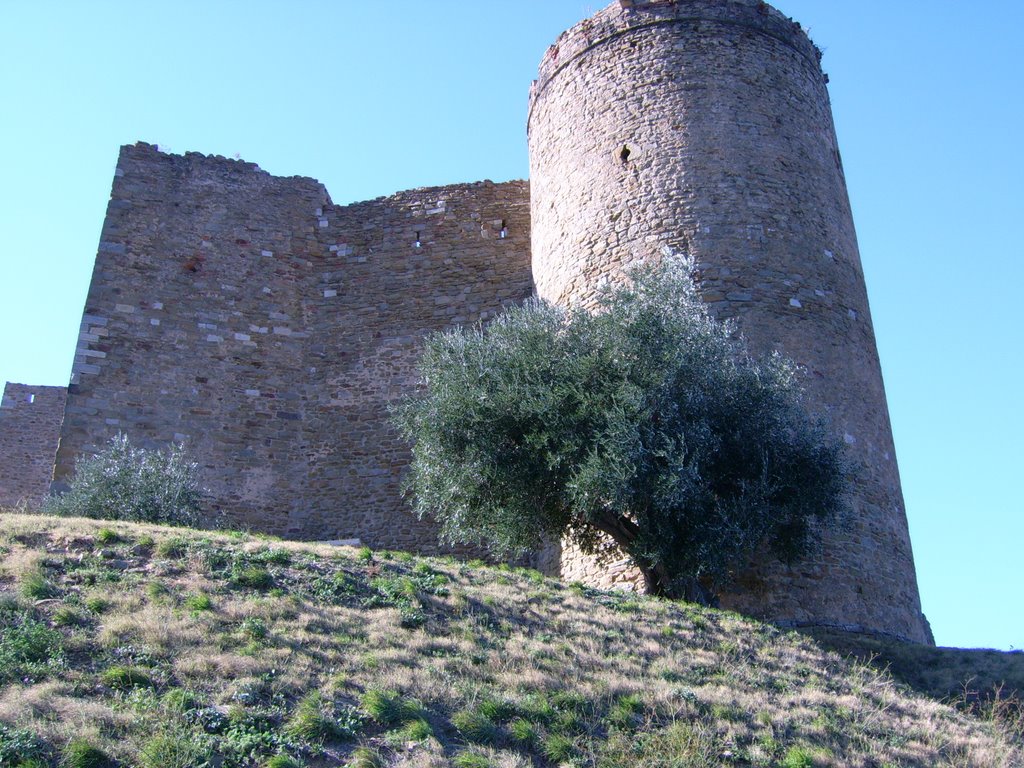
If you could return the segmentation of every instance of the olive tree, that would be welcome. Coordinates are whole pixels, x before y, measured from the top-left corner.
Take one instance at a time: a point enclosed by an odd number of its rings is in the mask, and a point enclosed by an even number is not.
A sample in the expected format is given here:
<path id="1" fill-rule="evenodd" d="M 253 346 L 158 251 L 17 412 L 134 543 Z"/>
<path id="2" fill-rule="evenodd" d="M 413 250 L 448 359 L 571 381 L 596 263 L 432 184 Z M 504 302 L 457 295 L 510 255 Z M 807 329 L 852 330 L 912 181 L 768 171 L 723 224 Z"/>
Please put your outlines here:
<path id="1" fill-rule="evenodd" d="M 80 457 L 66 492 L 48 497 L 43 509 L 48 514 L 190 526 L 200 524 L 203 493 L 198 481 L 198 465 L 187 458 L 182 447 L 176 445 L 164 450 L 152 450 L 132 446 L 126 434 L 117 434 L 98 454 Z"/>
<path id="2" fill-rule="evenodd" d="M 635 561 L 650 593 L 701 597 L 720 587 L 758 549 L 767 548 L 790 563 L 812 546 L 815 523 L 830 520 L 843 506 L 847 472 L 841 443 L 804 408 L 797 367 L 777 354 L 755 359 L 731 324 L 716 322 L 699 296 L 687 260 L 667 258 L 661 265 L 641 265 L 628 271 L 625 285 L 601 292 L 594 311 L 568 310 L 537 300 L 506 311 L 484 327 L 460 328 L 429 336 L 419 366 L 423 386 L 396 409 L 396 422 L 413 449 L 407 487 L 417 514 L 437 519 L 444 542 L 483 543 L 499 556 L 515 555 L 565 536 L 587 552 L 596 552 L 609 537 Z"/>

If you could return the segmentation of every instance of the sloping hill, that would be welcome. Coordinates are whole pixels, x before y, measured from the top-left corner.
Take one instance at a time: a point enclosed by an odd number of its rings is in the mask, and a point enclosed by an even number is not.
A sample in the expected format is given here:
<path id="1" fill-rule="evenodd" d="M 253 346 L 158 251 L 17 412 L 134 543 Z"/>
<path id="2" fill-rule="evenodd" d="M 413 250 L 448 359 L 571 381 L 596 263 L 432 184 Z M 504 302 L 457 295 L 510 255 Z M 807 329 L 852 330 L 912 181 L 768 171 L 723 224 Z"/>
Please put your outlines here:
<path id="1" fill-rule="evenodd" d="M 730 614 L 687 605 L 561 584 L 534 572 L 407 555 L 273 541 L 255 537 L 121 523 L 3 514 L 0 523 L 0 765 L 273 766 L 644 766 L 1021 766 L 1020 748 L 992 725 L 899 687 L 874 669 L 844 660 L 807 638 Z"/>

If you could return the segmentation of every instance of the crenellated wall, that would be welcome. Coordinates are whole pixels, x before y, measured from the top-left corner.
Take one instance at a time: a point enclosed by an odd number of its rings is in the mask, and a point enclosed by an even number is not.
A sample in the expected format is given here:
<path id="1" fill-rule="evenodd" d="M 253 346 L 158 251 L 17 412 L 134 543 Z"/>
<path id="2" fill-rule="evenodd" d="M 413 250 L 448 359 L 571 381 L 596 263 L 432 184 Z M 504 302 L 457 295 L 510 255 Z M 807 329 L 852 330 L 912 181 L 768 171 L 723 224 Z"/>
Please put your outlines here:
<path id="1" fill-rule="evenodd" d="M 334 206 L 323 186 L 310 178 L 276 178 L 247 163 L 196 154 L 167 155 L 148 144 L 122 147 L 83 319 L 57 459 L 55 489 L 71 474 L 77 455 L 94 452 L 120 430 L 145 447 L 184 442 L 201 464 L 203 482 L 229 523 L 300 538 L 358 537 L 374 546 L 429 548 L 436 546 L 434 532 L 414 519 L 399 495 L 399 477 L 408 456 L 388 422 L 387 404 L 411 388 L 418 340 L 432 330 L 481 320 L 530 294 L 528 184 L 485 182 L 411 191 L 352 206 Z"/>
<path id="2" fill-rule="evenodd" d="M 51 479 L 66 394 L 65 387 L 47 386 L 34 386 L 12 383 L 6 383 L 0 403 L 0 506 L 38 505 L 47 493 Z"/>

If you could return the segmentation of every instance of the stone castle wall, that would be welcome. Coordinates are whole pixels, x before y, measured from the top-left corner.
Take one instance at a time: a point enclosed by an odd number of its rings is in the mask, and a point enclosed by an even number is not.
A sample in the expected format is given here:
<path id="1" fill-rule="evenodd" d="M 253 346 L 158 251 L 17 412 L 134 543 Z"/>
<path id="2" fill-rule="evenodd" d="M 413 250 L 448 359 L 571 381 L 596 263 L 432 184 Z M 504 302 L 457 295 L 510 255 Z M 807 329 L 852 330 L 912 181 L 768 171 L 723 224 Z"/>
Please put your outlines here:
<path id="1" fill-rule="evenodd" d="M 806 367 L 810 406 L 826 415 L 849 445 L 860 471 L 850 516 L 840 530 L 827 532 L 821 552 L 792 569 L 766 559 L 741 575 L 736 593 L 723 598 L 725 607 L 788 624 L 831 624 L 883 632 L 919 641 L 926 639 L 887 408 L 862 271 L 826 87 L 816 48 L 796 24 L 757 0 L 616 3 L 565 33 L 547 53 L 531 93 L 529 131 L 533 199 L 534 275 L 540 296 L 555 302 L 589 304 L 600 282 L 619 279 L 623 265 L 669 252 L 691 254 L 697 262 L 704 297 L 719 318 L 735 317 L 755 353 L 778 349 Z M 635 569 L 606 569 L 568 549 L 562 556 L 563 576 L 611 583 L 634 580 Z"/>
<path id="2" fill-rule="evenodd" d="M 7 382 L 0 403 L 0 506 L 38 505 L 47 494 L 53 471 L 54 460 L 66 396 L 66 388 L 53 386 L 33 386 Z"/>
<path id="3" fill-rule="evenodd" d="M 536 291 L 551 301 L 589 305 L 600 282 L 618 279 L 625 264 L 670 252 L 691 254 L 699 265 L 702 293 L 718 316 L 736 318 L 755 352 L 777 349 L 805 365 L 811 404 L 830 418 L 861 467 L 851 515 L 814 556 L 791 569 L 765 558 L 744 571 L 724 606 L 781 623 L 835 625 L 927 642 L 864 281 L 819 53 L 797 24 L 759 0 L 620 0 L 562 35 L 547 52 L 530 95 L 528 125 L 532 182 L 481 183 L 415 190 L 348 206 L 335 206 L 324 187 L 311 178 L 276 178 L 247 163 L 196 154 L 168 155 L 147 144 L 122 147 L 81 326 L 53 475 L 55 491 L 64 488 L 78 456 L 95 452 L 120 431 L 147 448 L 182 441 L 201 463 L 202 479 L 223 522 L 302 539 L 358 538 L 375 547 L 436 551 L 435 529 L 413 518 L 399 492 L 408 454 L 388 421 L 388 405 L 413 389 L 418 342 L 430 331 L 481 321 Z M 621 552 L 605 567 L 569 548 L 555 548 L 536 557 L 545 570 L 604 586 L 630 586 L 638 575 Z M 45 479 L 22 488 L 7 477 L 0 485 L 9 497 L 41 496 Z M 23 411 L 4 404 L 0 457 L 11 455 L 5 433 Z M 54 450 L 41 439 L 38 449 L 46 465 Z M 32 429 L 42 437 L 54 423 Z"/>
<path id="4" fill-rule="evenodd" d="M 374 546 L 434 549 L 436 535 L 409 513 L 399 494 L 399 477 L 408 454 L 388 422 L 387 404 L 414 387 L 415 348 L 423 334 L 455 324 L 480 321 L 530 295 L 528 185 L 524 182 L 469 184 L 417 190 L 350 206 L 334 206 L 323 186 L 310 178 L 276 178 L 247 163 L 193 154 L 173 156 L 139 143 L 121 150 L 82 325 L 56 465 L 56 489 L 71 474 L 76 455 L 94 452 L 120 430 L 145 447 L 184 442 L 201 463 L 203 483 L 228 522 L 297 538 L 359 538 Z"/>

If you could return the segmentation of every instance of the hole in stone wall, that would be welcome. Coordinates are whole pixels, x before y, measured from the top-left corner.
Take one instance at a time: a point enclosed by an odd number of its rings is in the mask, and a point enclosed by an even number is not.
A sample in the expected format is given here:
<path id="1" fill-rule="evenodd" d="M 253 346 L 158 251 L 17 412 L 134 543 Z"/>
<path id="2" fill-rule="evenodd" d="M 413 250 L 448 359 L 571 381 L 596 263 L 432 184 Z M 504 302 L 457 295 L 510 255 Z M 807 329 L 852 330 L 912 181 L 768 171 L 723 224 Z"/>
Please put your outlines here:
<path id="1" fill-rule="evenodd" d="M 507 237 L 507 230 L 506 221 L 502 219 L 500 233 L 499 237 L 503 239 Z"/>
<path id="2" fill-rule="evenodd" d="M 624 145 L 621 150 L 619 154 L 619 158 L 623 163 L 627 162 L 630 155 L 631 151 L 627 145 Z"/>
<path id="3" fill-rule="evenodd" d="M 34 403 L 35 398 L 35 394 L 29 394 L 28 396 L 28 400 L 29 404 Z"/>
<path id="4" fill-rule="evenodd" d="M 414 245 L 415 248 L 420 248 L 421 246 L 421 233 L 417 230 Z"/>

